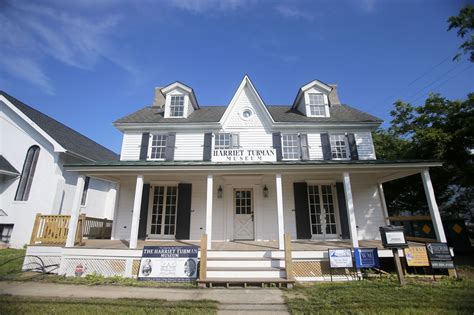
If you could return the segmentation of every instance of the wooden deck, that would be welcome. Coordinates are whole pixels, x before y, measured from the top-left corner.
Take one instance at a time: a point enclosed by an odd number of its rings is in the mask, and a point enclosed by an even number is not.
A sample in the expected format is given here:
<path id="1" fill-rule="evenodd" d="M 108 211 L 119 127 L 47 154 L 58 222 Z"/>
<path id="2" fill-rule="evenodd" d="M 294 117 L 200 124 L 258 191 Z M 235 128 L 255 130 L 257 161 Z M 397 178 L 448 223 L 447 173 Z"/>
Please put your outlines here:
<path id="1" fill-rule="evenodd" d="M 216 241 L 212 243 L 212 250 L 217 251 L 259 251 L 278 250 L 278 241 Z M 324 251 L 330 248 L 350 248 L 351 244 L 349 240 L 336 240 L 332 241 L 314 240 L 298 240 L 291 243 L 292 251 Z M 76 248 L 111 249 L 128 249 L 128 242 L 121 240 L 109 240 L 83 239 L 83 246 L 76 246 Z M 187 246 L 192 245 L 199 246 L 200 242 L 198 241 L 155 240 L 139 240 L 137 249 L 143 249 L 144 246 Z M 359 241 L 360 247 L 369 247 L 383 249 L 381 241 L 374 240 Z"/>

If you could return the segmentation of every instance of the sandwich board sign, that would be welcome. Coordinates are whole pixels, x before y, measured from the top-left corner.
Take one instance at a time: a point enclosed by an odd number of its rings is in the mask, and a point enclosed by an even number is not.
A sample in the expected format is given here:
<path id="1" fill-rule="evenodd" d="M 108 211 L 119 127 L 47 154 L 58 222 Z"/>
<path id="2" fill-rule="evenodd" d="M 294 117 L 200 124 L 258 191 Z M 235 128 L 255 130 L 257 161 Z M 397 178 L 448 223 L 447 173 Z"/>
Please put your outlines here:
<path id="1" fill-rule="evenodd" d="M 352 252 L 350 248 L 342 248 L 340 249 L 328 249 L 328 255 L 330 263 L 330 268 L 352 268 L 353 266 Z"/>
<path id="2" fill-rule="evenodd" d="M 426 247 L 420 246 L 408 246 L 410 247 L 404 249 L 405 259 L 406 257 L 407 266 L 412 267 L 426 267 L 430 266 L 430 262 L 429 261 Z"/>
<path id="3" fill-rule="evenodd" d="M 147 281 L 174 282 L 190 282 L 195 281 L 197 277 L 198 255 L 199 248 L 196 246 L 145 246 L 143 250 L 138 276 L 138 280 Z"/>
<path id="4" fill-rule="evenodd" d="M 377 268 L 380 266 L 379 261 L 378 252 L 377 248 L 355 248 L 354 250 L 355 262 L 356 268 Z"/>
<path id="5" fill-rule="evenodd" d="M 448 245 L 445 243 L 427 243 L 426 246 L 428 254 L 432 269 L 454 269 L 454 265 L 449 249 Z"/>

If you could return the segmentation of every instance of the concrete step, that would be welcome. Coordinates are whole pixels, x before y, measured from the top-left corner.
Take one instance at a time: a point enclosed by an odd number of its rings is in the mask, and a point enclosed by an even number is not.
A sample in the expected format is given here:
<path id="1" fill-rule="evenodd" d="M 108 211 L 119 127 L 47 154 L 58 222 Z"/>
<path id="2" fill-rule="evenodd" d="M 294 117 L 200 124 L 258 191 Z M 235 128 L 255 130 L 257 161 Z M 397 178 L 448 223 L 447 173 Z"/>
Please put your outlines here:
<path id="1" fill-rule="evenodd" d="M 286 277 L 286 273 L 284 269 L 272 268 L 258 268 L 260 269 L 252 268 L 240 268 L 240 270 L 225 268 L 218 268 L 214 270 L 212 268 L 208 268 L 207 273 L 207 278 L 244 278 L 248 279 L 257 278 L 282 278 Z"/>
<path id="2" fill-rule="evenodd" d="M 241 259 L 229 258 L 225 259 L 217 258 L 208 259 L 207 264 L 208 268 L 215 267 L 219 267 L 234 268 L 242 267 L 265 268 L 285 268 L 285 261 L 280 259 L 264 259 L 260 258 L 256 259 Z"/>
<path id="3" fill-rule="evenodd" d="M 285 286 L 289 288 L 293 287 L 294 283 L 294 280 L 289 280 L 283 277 L 279 277 L 265 278 L 264 277 L 258 278 L 259 277 L 245 278 L 242 277 L 238 278 L 215 278 L 209 277 L 205 279 L 198 279 L 197 281 L 200 286 L 207 286 L 211 287 L 216 286 L 221 286 L 223 285 L 229 288 L 230 287 L 241 286 L 239 287 L 257 286 L 261 287 L 268 286 L 274 286 L 278 287 Z"/>
<path id="4" fill-rule="evenodd" d="M 213 250 L 207 252 L 207 256 L 210 260 L 210 258 L 237 258 L 242 259 L 263 258 L 277 258 L 284 259 L 284 251 L 211 251 Z"/>

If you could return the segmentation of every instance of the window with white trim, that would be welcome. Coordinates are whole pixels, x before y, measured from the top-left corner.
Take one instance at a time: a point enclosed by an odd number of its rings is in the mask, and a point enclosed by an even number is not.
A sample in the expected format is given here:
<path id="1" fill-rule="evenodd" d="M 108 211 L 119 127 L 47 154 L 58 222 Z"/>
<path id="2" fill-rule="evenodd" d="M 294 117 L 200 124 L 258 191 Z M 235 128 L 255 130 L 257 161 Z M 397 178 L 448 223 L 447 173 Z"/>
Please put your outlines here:
<path id="1" fill-rule="evenodd" d="M 170 117 L 183 117 L 184 115 L 184 95 L 172 95 L 170 101 Z"/>
<path id="2" fill-rule="evenodd" d="M 330 140 L 332 159 L 348 159 L 350 158 L 348 145 L 346 136 L 343 134 L 333 134 L 331 135 L 330 136 Z"/>
<path id="3" fill-rule="evenodd" d="M 309 101 L 309 105 L 310 115 L 313 116 L 326 116 L 326 111 L 324 102 L 324 98 L 323 94 L 317 93 L 309 93 L 308 95 Z"/>
<path id="4" fill-rule="evenodd" d="M 163 160 L 165 159 L 165 155 L 167 143 L 167 135 L 152 135 L 151 143 L 150 148 L 150 152 L 149 159 L 158 160 Z"/>
<path id="5" fill-rule="evenodd" d="M 297 134 L 286 134 L 282 135 L 282 151 L 283 159 L 289 160 L 293 160 L 300 159 L 300 143 L 299 138 Z"/>
<path id="6" fill-rule="evenodd" d="M 214 143 L 214 149 L 231 149 L 232 147 L 231 134 L 229 133 L 217 133 L 215 134 Z"/>

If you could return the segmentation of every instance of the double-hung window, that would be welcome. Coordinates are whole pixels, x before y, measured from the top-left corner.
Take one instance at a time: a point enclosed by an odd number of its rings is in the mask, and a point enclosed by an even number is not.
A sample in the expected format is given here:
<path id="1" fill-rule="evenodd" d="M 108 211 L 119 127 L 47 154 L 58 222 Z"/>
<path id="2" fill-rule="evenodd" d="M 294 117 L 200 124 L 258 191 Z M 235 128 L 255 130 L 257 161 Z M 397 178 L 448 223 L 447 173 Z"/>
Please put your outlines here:
<path id="1" fill-rule="evenodd" d="M 310 115 L 313 116 L 326 116 L 326 113 L 323 94 L 315 93 L 311 93 L 308 95 L 309 99 L 309 105 Z"/>
<path id="2" fill-rule="evenodd" d="M 167 135 L 163 135 L 157 134 L 156 135 L 152 135 L 149 158 L 153 160 L 163 160 L 165 159 L 165 155 L 167 143 Z"/>
<path id="3" fill-rule="evenodd" d="M 219 149 L 231 149 L 232 147 L 232 143 L 231 134 L 229 133 L 217 133 L 216 135 L 215 133 L 214 145 L 214 149 L 218 150 Z"/>
<path id="4" fill-rule="evenodd" d="M 331 136 L 330 134 L 330 139 L 331 151 L 332 159 L 349 159 L 350 157 L 347 139 L 345 135 L 343 134 L 332 134 Z"/>
<path id="5" fill-rule="evenodd" d="M 172 97 L 171 95 L 170 106 L 170 117 L 183 117 L 184 115 L 184 95 L 173 95 Z"/>
<path id="6" fill-rule="evenodd" d="M 300 143 L 299 138 L 297 134 L 286 134 L 282 135 L 282 151 L 283 159 L 290 160 L 295 160 L 300 159 Z"/>

